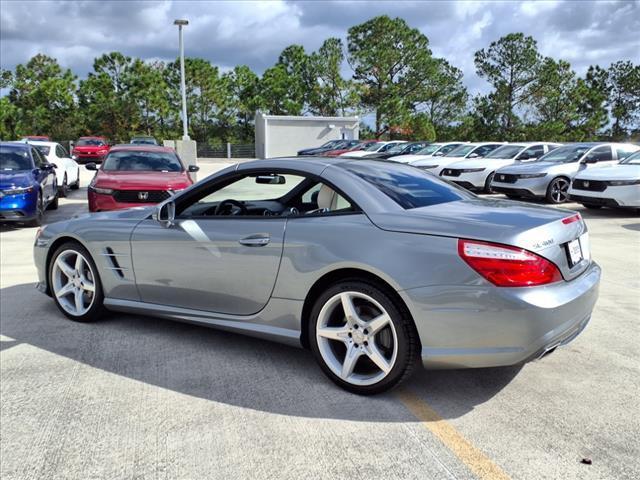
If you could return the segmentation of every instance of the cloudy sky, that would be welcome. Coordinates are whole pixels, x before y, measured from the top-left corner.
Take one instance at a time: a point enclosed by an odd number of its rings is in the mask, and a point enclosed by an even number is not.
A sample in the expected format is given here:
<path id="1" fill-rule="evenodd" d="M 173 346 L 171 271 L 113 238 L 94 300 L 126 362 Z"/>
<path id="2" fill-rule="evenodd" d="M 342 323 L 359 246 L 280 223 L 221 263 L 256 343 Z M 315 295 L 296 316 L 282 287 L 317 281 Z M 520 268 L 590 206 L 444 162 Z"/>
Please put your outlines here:
<path id="1" fill-rule="evenodd" d="M 244 1 L 27 1 L 1 0 L 0 5 L 0 63 L 3 68 L 12 68 L 39 52 L 56 57 L 64 67 L 71 68 L 81 79 L 89 72 L 94 57 L 113 50 L 141 58 L 170 60 L 177 56 L 177 30 L 172 24 L 175 18 L 188 18 L 190 23 L 185 32 L 186 55 L 206 58 L 224 69 L 245 63 L 260 73 L 274 63 L 283 48 L 294 43 L 302 44 L 309 51 L 317 49 L 328 36 L 345 38 L 349 27 L 380 14 L 401 17 L 428 36 L 432 51 L 463 70 L 466 84 L 475 92 L 485 90 L 486 84 L 474 74 L 473 53 L 504 34 L 521 31 L 536 38 L 542 54 L 569 60 L 578 73 L 583 73 L 590 64 L 607 65 L 621 59 L 640 63 L 640 1 L 497 1 L 493 2 L 399 1 L 266 1 L 262 2 Z"/>

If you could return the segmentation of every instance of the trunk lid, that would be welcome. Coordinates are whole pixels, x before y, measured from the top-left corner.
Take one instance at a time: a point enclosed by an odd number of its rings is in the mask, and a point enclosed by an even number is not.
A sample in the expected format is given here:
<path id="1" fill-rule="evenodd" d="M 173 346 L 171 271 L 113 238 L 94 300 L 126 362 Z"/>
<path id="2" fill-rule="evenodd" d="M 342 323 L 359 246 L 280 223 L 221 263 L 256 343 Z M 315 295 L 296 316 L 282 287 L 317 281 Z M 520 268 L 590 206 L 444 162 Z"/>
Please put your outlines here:
<path id="1" fill-rule="evenodd" d="M 582 219 L 564 223 L 577 212 L 567 210 L 538 206 L 506 200 L 482 199 L 478 198 L 464 200 L 407 210 L 401 213 L 378 213 L 370 215 L 371 221 L 381 229 L 392 231 L 478 240 L 519 247 L 535 253 L 556 264 L 565 279 L 569 280 L 576 277 L 586 269 L 590 262 L 587 228 Z M 581 246 L 583 259 L 574 265 L 570 265 L 569 243 L 582 237 Z"/>

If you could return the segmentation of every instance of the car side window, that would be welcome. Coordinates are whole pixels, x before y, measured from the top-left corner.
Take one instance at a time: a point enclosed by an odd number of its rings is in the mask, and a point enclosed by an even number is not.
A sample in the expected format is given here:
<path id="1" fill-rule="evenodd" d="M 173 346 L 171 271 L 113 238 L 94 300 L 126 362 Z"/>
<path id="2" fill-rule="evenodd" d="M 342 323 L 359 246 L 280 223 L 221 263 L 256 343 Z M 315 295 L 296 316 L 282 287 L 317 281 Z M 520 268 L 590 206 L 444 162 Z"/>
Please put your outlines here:
<path id="1" fill-rule="evenodd" d="M 48 163 L 46 159 L 42 156 L 38 150 L 32 147 L 31 150 L 34 161 L 36 168 L 44 168 Z"/>
<path id="2" fill-rule="evenodd" d="M 543 155 L 544 153 L 544 146 L 542 145 L 537 145 L 539 146 L 534 146 L 527 149 L 518 156 L 522 158 L 525 159 L 536 159 Z"/>
<path id="3" fill-rule="evenodd" d="M 637 149 L 632 148 L 628 146 L 619 146 L 615 147 L 617 158 L 618 160 L 622 160 L 626 158 L 637 151 Z"/>
<path id="4" fill-rule="evenodd" d="M 57 145 L 56 148 L 56 156 L 59 158 L 67 158 L 68 156 L 67 152 L 65 150 L 61 145 Z"/>
<path id="5" fill-rule="evenodd" d="M 496 148 L 497 148 L 497 145 L 486 145 L 484 146 L 479 147 L 472 153 L 474 153 L 479 157 L 484 157 Z"/>
<path id="6" fill-rule="evenodd" d="M 589 153 L 588 156 L 590 159 L 594 159 L 596 162 L 609 161 L 613 160 L 612 151 L 611 146 L 602 146 L 597 148 L 596 148 Z"/>

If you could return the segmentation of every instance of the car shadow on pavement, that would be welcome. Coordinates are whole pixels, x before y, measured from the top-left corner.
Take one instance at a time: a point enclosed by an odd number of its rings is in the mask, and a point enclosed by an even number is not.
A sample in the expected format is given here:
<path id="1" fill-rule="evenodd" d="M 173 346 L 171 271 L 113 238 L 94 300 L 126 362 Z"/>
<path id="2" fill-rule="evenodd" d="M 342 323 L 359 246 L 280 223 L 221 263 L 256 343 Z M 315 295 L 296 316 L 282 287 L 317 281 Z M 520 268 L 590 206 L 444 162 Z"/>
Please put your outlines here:
<path id="1" fill-rule="evenodd" d="M 20 364 L 30 348 L 35 347 L 69 359 L 74 362 L 54 362 L 63 372 L 56 371 L 55 377 L 75 370 L 76 362 L 117 375 L 195 397 L 248 409 L 292 416 L 378 422 L 411 422 L 416 420 L 391 392 L 369 398 L 353 395 L 332 384 L 320 370 L 309 351 L 241 335 L 168 320 L 115 313 L 96 323 L 86 324 L 69 321 L 59 312 L 51 299 L 36 291 L 33 284 L 22 284 L 1 289 L 2 307 L 0 330 L 2 337 L 3 369 L 10 368 L 13 352 L 20 352 Z M 456 418 L 489 400 L 511 382 L 522 367 L 467 370 L 425 371 L 420 367 L 402 388 L 410 390 L 429 403 L 445 418 Z M 35 365 L 28 370 L 54 377 L 54 372 L 48 372 L 49 366 Z M 85 375 L 100 375 L 91 369 L 81 369 Z"/>

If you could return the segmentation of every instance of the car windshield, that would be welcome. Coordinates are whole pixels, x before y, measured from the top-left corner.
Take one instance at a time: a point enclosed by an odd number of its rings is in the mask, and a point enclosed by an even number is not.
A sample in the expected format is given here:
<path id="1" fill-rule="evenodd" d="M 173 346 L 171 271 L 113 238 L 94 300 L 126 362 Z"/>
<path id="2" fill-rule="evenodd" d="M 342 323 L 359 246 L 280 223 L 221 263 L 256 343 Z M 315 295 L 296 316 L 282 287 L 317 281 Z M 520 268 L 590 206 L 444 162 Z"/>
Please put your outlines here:
<path id="1" fill-rule="evenodd" d="M 49 146 L 39 145 L 35 145 L 35 147 L 42 155 L 47 156 L 48 156 L 50 152 L 50 148 Z"/>
<path id="2" fill-rule="evenodd" d="M 105 146 L 106 144 L 103 140 L 97 139 L 81 139 L 76 142 L 76 146 Z"/>
<path id="3" fill-rule="evenodd" d="M 144 137 L 136 137 L 138 138 L 133 138 L 131 141 L 132 144 L 143 144 L 156 145 L 157 143 L 154 138 Z"/>
<path id="4" fill-rule="evenodd" d="M 3 146 L 0 146 L 0 171 L 16 171 L 31 170 L 33 166 L 31 159 L 26 149 Z"/>
<path id="5" fill-rule="evenodd" d="M 374 142 L 367 145 L 363 148 L 363 151 L 375 152 L 376 151 L 385 144 L 382 142 Z"/>
<path id="6" fill-rule="evenodd" d="M 640 151 L 636 152 L 620 162 L 619 161 L 620 164 L 633 165 L 640 165 Z"/>
<path id="7" fill-rule="evenodd" d="M 592 145 L 574 145 L 572 146 L 566 146 L 558 148 L 544 155 L 537 160 L 539 162 L 568 163 L 577 161 L 589 150 L 594 146 Z"/>
<path id="8" fill-rule="evenodd" d="M 488 159 L 511 159 L 518 155 L 526 146 L 520 145 L 504 145 L 506 146 L 499 147 L 495 150 L 484 157 Z"/>
<path id="9" fill-rule="evenodd" d="M 388 196 L 404 209 L 410 209 L 440 204 L 475 197 L 471 193 L 445 182 L 437 177 L 414 167 L 403 165 L 390 165 L 385 162 L 367 163 L 347 163 L 344 168 L 367 182 Z"/>
<path id="10" fill-rule="evenodd" d="M 439 150 L 442 146 L 441 144 L 431 144 L 415 153 L 418 155 L 430 155 L 434 153 Z"/>
<path id="11" fill-rule="evenodd" d="M 136 171 L 179 172 L 183 170 L 182 166 L 178 158 L 174 153 L 168 152 L 158 152 L 125 150 L 121 151 L 112 152 L 108 155 L 101 168 L 105 171 Z"/>
<path id="12" fill-rule="evenodd" d="M 447 154 L 444 156 L 451 157 L 463 157 L 465 156 L 472 151 L 478 147 L 475 145 L 462 145 L 452 150 Z"/>
<path id="13" fill-rule="evenodd" d="M 402 144 L 398 144 L 390 148 L 385 152 L 391 154 L 397 153 L 401 153 L 407 145 L 406 143 L 400 143 Z"/>

